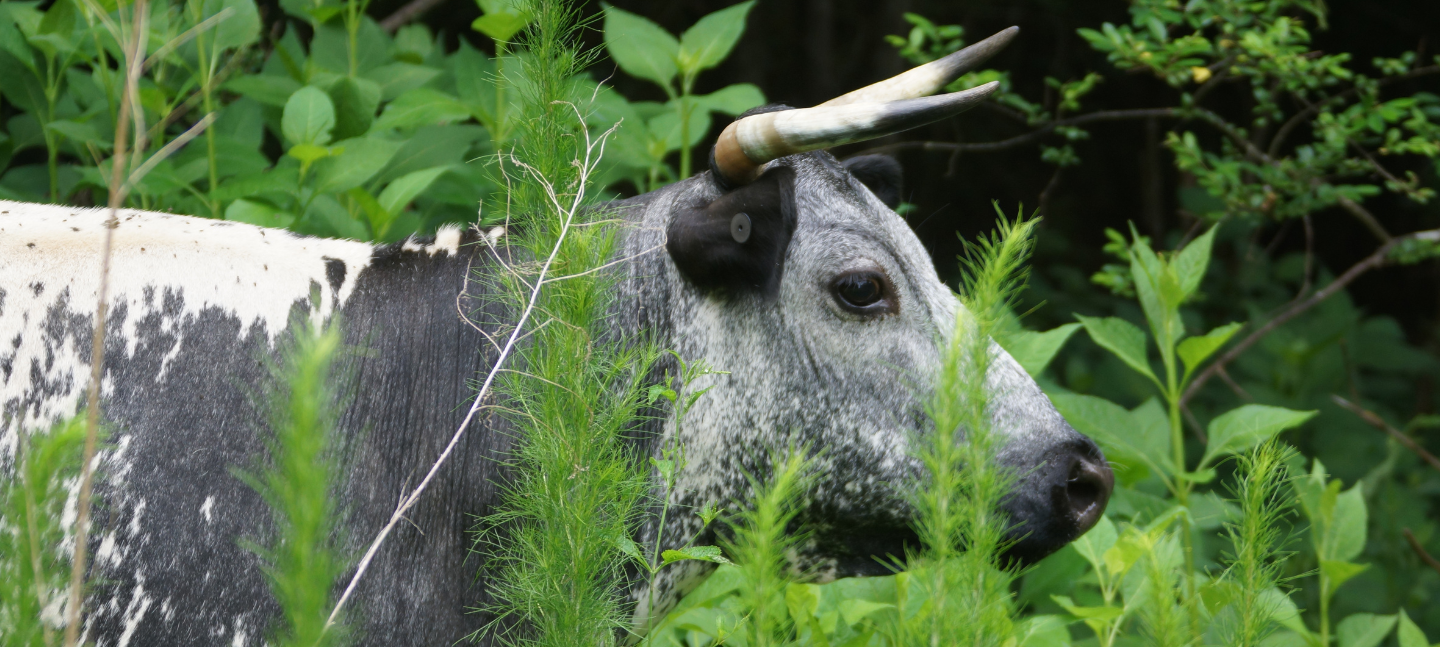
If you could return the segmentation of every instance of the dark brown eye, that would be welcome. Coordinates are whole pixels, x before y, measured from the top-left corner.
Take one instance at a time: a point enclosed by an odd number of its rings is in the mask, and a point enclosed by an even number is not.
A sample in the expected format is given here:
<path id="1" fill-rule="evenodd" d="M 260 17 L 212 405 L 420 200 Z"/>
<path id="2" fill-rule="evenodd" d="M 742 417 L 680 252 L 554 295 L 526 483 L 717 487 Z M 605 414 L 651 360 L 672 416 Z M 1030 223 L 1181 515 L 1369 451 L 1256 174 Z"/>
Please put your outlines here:
<path id="1" fill-rule="evenodd" d="M 830 287 L 833 296 L 841 307 L 852 312 L 863 314 L 873 314 L 889 310 L 890 305 L 886 292 L 887 283 L 881 274 L 871 271 L 861 271 L 843 274 L 833 280 Z"/>

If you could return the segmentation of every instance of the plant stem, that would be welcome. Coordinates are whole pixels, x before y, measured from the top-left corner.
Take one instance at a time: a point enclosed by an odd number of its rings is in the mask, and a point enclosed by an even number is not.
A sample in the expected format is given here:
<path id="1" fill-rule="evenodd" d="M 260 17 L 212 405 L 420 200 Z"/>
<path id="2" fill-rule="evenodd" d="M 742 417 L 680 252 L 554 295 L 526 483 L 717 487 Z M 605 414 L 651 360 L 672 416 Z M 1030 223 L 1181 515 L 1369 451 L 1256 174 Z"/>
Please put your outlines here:
<path id="1" fill-rule="evenodd" d="M 691 161 L 690 124 L 693 108 L 689 99 L 691 95 L 694 78 L 694 74 L 685 74 L 682 78 L 682 84 L 679 104 L 681 141 L 680 150 L 680 179 L 685 179 L 691 176 Z"/>

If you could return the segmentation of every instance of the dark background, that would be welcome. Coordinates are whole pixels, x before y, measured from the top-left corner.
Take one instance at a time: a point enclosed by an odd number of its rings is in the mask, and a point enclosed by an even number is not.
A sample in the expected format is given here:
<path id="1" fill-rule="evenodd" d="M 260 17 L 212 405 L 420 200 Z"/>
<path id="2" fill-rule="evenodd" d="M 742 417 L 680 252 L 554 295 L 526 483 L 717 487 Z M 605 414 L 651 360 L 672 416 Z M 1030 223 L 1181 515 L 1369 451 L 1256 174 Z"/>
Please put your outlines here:
<path id="1" fill-rule="evenodd" d="M 1048 100 L 1045 76 L 1071 81 L 1097 70 L 1106 80 L 1085 100 L 1085 110 L 1174 106 L 1178 94 L 1152 75 L 1118 72 L 1076 34 L 1077 28 L 1129 22 L 1128 4 L 1120 0 L 1063 1 L 1059 0 L 762 0 L 752 9 L 744 36 L 728 61 L 700 76 L 695 92 L 706 93 L 736 82 L 756 83 L 771 101 L 806 107 L 909 68 L 884 35 L 909 33 L 902 14 L 914 11 L 941 24 L 961 24 L 970 43 L 1011 25 L 1020 26 L 1021 36 L 989 65 L 1010 72 L 1015 89 L 1031 101 Z M 1141 121 L 1094 124 L 1090 139 L 1075 144 L 1083 163 L 1054 178 L 1054 167 L 1040 161 L 1037 144 L 995 153 L 952 156 L 943 152 L 906 151 L 897 155 L 906 169 L 905 200 L 918 205 L 907 217 L 929 249 L 942 276 L 954 276 L 960 245 L 955 232 L 967 237 L 992 227 L 995 201 L 1012 215 L 1023 202 L 1027 212 L 1039 205 L 1041 193 L 1055 180 L 1042 208 L 1046 219 L 1034 271 L 1063 293 L 1103 264 L 1104 227 L 1125 230 L 1128 222 L 1170 246 L 1194 224 L 1179 207 L 1177 190 L 1183 182 L 1161 142 L 1167 129 L 1193 130 L 1204 139 L 1207 129 L 1166 120 L 1150 126 Z M 1352 70 L 1376 75 L 1368 61 L 1420 47 L 1424 61 L 1440 49 L 1440 2 L 1425 0 L 1331 0 L 1329 29 L 1312 31 L 1316 50 L 1353 52 Z M 1349 293 L 1364 310 L 1396 316 L 1412 343 L 1436 350 L 1440 305 L 1440 264 L 1430 263 L 1375 271 L 1355 282 Z M 1336 275 L 1372 251 L 1376 241 L 1351 218 L 1337 210 L 1314 217 L 1318 266 Z M 983 106 L 955 119 L 891 138 L 973 142 L 994 141 L 1024 133 L 1027 127 Z M 734 4 L 729 0 L 615 0 L 615 6 L 646 16 L 677 35 L 709 12 Z M 468 28 L 479 12 L 473 0 L 447 0 L 420 18 L 438 33 L 490 50 L 488 40 Z M 1366 203 L 1394 234 L 1440 225 L 1440 210 L 1385 196 Z M 1256 232 L 1258 243 L 1282 252 L 1303 249 L 1302 228 L 1272 224 Z M 1043 327 L 1070 320 L 1070 311 L 1087 307 L 1049 294 L 1051 302 L 1036 312 L 1030 324 Z M 663 93 L 653 85 L 617 73 L 611 81 L 630 100 L 664 100 Z M 1389 98 L 1421 90 L 1440 93 L 1440 79 L 1432 77 L 1387 88 Z M 599 2 L 586 2 L 583 11 L 597 19 L 587 41 L 600 48 Z M 369 13 L 379 19 L 403 5 L 404 0 L 375 0 Z M 1245 115 L 1244 97 L 1231 97 L 1231 118 Z M 1437 185 L 1434 168 L 1416 167 L 1429 186 Z M 835 152 L 842 157 L 884 141 L 851 146 Z M 595 73 L 609 77 L 614 65 L 602 58 Z M 695 169 L 703 169 L 705 146 L 696 151 Z"/>

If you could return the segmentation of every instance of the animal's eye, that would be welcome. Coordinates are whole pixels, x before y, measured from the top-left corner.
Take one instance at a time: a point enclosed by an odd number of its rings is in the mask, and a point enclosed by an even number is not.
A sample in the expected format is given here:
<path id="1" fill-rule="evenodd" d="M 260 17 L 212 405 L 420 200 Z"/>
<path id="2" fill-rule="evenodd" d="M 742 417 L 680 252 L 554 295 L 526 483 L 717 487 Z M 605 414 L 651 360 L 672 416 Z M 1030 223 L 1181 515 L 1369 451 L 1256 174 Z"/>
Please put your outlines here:
<path id="1" fill-rule="evenodd" d="M 874 314 L 891 310 L 891 304 L 887 296 L 888 283 L 881 274 L 871 271 L 858 271 L 840 275 L 831 282 L 830 289 L 838 305 L 846 310 L 861 314 Z"/>

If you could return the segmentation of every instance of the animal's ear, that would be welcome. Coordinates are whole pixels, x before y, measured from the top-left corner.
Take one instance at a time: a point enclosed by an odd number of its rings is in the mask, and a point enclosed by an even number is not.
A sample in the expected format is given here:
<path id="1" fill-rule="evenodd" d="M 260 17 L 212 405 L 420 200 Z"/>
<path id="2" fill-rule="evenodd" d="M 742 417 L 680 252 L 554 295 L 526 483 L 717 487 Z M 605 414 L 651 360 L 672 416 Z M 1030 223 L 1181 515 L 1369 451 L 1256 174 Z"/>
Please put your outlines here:
<path id="1" fill-rule="evenodd" d="M 855 178 L 864 184 L 884 203 L 894 210 L 900 203 L 902 182 L 902 169 L 900 163 L 894 158 L 884 155 L 864 155 L 846 159 L 843 164 Z"/>
<path id="2" fill-rule="evenodd" d="M 754 182 L 732 190 L 709 203 L 677 213 L 668 227 L 666 247 L 678 269 L 686 279 L 704 290 L 718 290 L 736 293 L 756 293 L 773 298 L 778 292 L 785 256 L 796 222 L 793 188 L 795 172 L 783 166 L 768 171 Z"/>

